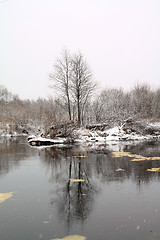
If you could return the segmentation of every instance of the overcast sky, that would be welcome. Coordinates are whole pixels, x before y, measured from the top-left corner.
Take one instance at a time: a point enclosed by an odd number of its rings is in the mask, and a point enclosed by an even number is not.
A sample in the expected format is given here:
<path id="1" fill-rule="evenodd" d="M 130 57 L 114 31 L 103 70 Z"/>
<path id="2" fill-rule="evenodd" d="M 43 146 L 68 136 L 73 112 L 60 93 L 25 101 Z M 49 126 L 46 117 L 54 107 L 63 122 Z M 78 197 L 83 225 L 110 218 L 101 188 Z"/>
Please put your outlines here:
<path id="1" fill-rule="evenodd" d="M 48 87 L 48 76 L 56 59 L 64 47 L 67 47 L 71 52 L 80 51 L 85 57 L 93 72 L 94 80 L 100 83 L 103 88 L 108 87 L 121 87 L 125 89 L 129 89 L 138 83 L 148 83 L 154 88 L 160 88 L 160 0 L 7 0 L 0 0 L 0 84 L 4 85 L 10 91 L 17 94 L 22 98 L 31 98 L 46 97 L 51 93 Z"/>

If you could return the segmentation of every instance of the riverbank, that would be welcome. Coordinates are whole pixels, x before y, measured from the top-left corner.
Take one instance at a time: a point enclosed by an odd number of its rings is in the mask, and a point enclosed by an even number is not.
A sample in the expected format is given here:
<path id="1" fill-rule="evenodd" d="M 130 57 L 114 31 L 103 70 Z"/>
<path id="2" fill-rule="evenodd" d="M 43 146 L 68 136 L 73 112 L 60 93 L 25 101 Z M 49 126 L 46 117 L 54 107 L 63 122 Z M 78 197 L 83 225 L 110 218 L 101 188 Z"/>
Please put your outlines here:
<path id="1" fill-rule="evenodd" d="M 110 141 L 128 141 L 145 140 L 160 139 L 160 122 L 158 121 L 151 122 L 148 120 L 135 121 L 130 118 L 126 120 L 119 126 L 115 126 L 111 128 L 106 127 L 101 128 L 101 125 L 96 125 L 92 126 L 92 125 L 86 128 L 74 128 L 69 131 L 66 136 L 57 134 L 58 135 L 53 136 L 50 134 L 45 134 L 43 129 L 39 130 L 37 134 L 31 132 L 31 134 L 22 132 L 22 133 L 14 131 L 11 132 L 5 131 L 1 129 L 0 133 L 0 137 L 9 137 L 7 138 L 22 136 L 28 136 L 28 142 L 32 145 L 44 145 L 61 144 L 74 143 L 97 142 L 104 143 Z"/>
<path id="2" fill-rule="evenodd" d="M 47 145 L 61 144 L 76 143 L 106 143 L 110 141 L 136 141 L 151 140 L 160 139 L 160 122 L 149 123 L 147 124 L 143 122 L 134 122 L 130 119 L 127 119 L 121 126 L 117 126 L 101 131 L 103 130 L 98 130 L 94 129 L 80 128 L 73 130 L 71 134 L 67 137 L 59 137 L 55 136 L 53 139 L 49 136 L 45 137 L 33 136 L 29 137 L 28 140 L 29 144 L 34 146 Z"/>

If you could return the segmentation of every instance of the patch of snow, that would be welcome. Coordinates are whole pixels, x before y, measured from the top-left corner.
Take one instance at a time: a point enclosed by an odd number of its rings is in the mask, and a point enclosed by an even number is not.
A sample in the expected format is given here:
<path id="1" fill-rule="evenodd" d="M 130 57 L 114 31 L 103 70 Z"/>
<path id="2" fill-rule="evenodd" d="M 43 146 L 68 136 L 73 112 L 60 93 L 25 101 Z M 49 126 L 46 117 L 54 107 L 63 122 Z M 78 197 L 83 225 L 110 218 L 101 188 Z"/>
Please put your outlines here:
<path id="1" fill-rule="evenodd" d="M 160 122 L 156 122 L 152 123 L 149 123 L 148 126 L 153 127 L 160 128 Z"/>
<path id="2" fill-rule="evenodd" d="M 113 135 L 117 135 L 121 133 L 121 131 L 120 127 L 117 127 L 116 125 L 116 127 L 109 129 L 105 131 L 107 133 L 105 134 Z"/>
<path id="3" fill-rule="evenodd" d="M 52 144 L 52 143 L 55 144 L 61 144 L 65 142 L 66 140 L 66 138 L 62 138 L 52 139 L 40 137 L 36 137 L 38 138 L 33 138 L 27 141 L 30 143 L 35 143 L 36 145 L 36 142 L 45 143 L 46 142 L 47 143 L 48 142 Z"/>

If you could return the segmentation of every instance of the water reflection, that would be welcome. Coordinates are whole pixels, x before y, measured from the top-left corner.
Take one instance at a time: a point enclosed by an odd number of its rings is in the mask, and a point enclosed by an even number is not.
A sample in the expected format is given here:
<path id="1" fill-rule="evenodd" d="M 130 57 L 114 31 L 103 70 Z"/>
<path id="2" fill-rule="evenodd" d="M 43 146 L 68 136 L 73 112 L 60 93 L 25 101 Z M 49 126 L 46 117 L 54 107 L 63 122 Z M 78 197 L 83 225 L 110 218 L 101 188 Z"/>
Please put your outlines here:
<path id="1" fill-rule="evenodd" d="M 131 158 L 126 157 L 116 158 L 113 157 L 113 151 L 123 151 L 145 156 L 160 156 L 160 142 L 144 142 L 140 143 L 122 142 L 104 145 L 102 144 L 58 146 L 43 148 L 44 149 L 28 146 L 26 139 L 15 139 L 13 140 L 2 140 L 0 146 L 0 176 L 2 181 L 0 181 L 1 192 L 5 192 L 16 191 L 16 201 L 9 200 L 1 204 L 1 224 L 0 228 L 2 239 L 23 239 L 27 240 L 44 239 L 48 240 L 69 235 L 77 234 L 86 236 L 87 240 L 108 239 L 128 239 L 137 240 L 142 239 L 146 240 L 149 236 L 159 240 L 159 230 L 160 210 L 159 206 L 160 196 L 158 190 L 160 177 L 160 173 L 147 172 L 146 169 L 160 166 L 160 161 L 131 162 Z M 71 177 L 73 179 L 84 179 L 86 182 L 70 182 Z M 119 168 L 125 169 L 125 172 L 115 172 Z M 86 156 L 84 159 L 77 156 Z"/>
<path id="2" fill-rule="evenodd" d="M 59 181 L 63 180 L 64 171 L 67 167 L 69 173 L 70 173 L 69 169 L 72 169 L 72 177 L 76 176 L 78 167 L 77 166 L 80 162 L 85 173 L 81 174 L 79 172 L 79 176 L 83 176 L 83 174 L 87 174 L 88 179 L 96 178 L 96 182 L 98 179 L 100 182 L 117 181 L 123 181 L 127 178 L 130 178 L 138 184 L 141 182 L 148 183 L 153 177 L 159 178 L 159 174 L 149 174 L 146 170 L 150 168 L 157 167 L 160 165 L 160 160 L 155 161 L 131 162 L 131 158 L 125 157 L 118 158 L 114 158 L 112 155 L 113 150 L 109 149 L 103 147 L 98 145 L 98 147 L 94 146 L 94 148 L 78 146 L 71 146 L 68 148 L 57 148 L 55 147 L 43 149 L 40 155 L 43 162 L 51 174 L 50 177 L 53 180 Z M 146 157 L 155 156 L 160 156 L 160 142 L 143 142 L 136 145 L 128 145 L 126 142 L 122 151 L 128 151 L 134 154 L 138 154 Z M 77 159 L 74 157 L 80 155 L 85 155 L 88 157 L 83 159 L 81 158 Z M 127 170 L 124 172 L 116 172 L 117 168 L 121 168 Z"/>
<path id="3" fill-rule="evenodd" d="M 18 168 L 22 159 L 22 155 L 23 157 L 27 155 L 27 148 L 25 139 L 23 138 L 14 139 L 8 138 L 3 138 L 1 139 L 0 140 L 0 176 L 2 176 L 4 175 L 14 168 Z M 25 143 L 23 142 L 25 141 Z"/>
<path id="4" fill-rule="evenodd" d="M 57 216 L 65 221 L 69 229 L 73 222 L 78 221 L 84 222 L 91 212 L 92 208 L 93 208 L 95 199 L 101 191 L 103 187 L 103 184 L 113 182 L 123 182 L 129 179 L 136 183 L 140 190 L 142 186 L 149 184 L 154 179 L 160 179 L 160 174 L 147 172 L 148 168 L 156 167 L 160 166 L 160 161 L 131 162 L 130 158 L 125 157 L 117 158 L 113 158 L 111 147 L 108 148 L 103 145 L 98 145 L 98 147 L 91 145 L 93 146 L 72 146 L 61 148 L 53 147 L 44 149 L 40 151 L 40 157 L 47 170 L 47 175 L 49 175 L 49 181 L 57 184 L 55 189 L 53 189 L 50 203 L 52 207 L 57 209 Z M 150 156 L 160 156 L 160 146 L 158 142 L 144 142 L 137 145 L 124 144 L 123 151 L 128 151 L 134 154 L 139 154 L 147 157 Z M 77 179 L 84 179 L 86 182 L 77 182 L 75 183 L 68 180 L 72 178 Z M 119 168 L 125 169 L 125 172 L 115 172 Z M 87 157 L 86 158 L 74 157 L 82 155 Z"/>
<path id="5" fill-rule="evenodd" d="M 52 148 L 46 149 L 41 152 L 41 157 L 50 173 L 50 177 L 49 182 L 55 182 L 60 183 L 54 192 L 53 190 L 53 196 L 50 202 L 53 207 L 57 209 L 57 215 L 61 218 L 65 219 L 68 229 L 73 222 L 78 221 L 84 222 L 88 216 L 92 209 L 95 196 L 99 190 L 98 184 L 94 181 L 93 176 L 93 170 L 89 160 L 90 156 L 89 152 L 85 152 L 88 156 L 85 158 L 77 157 L 75 156 L 80 156 L 85 153 L 82 149 L 73 147 L 61 149 L 56 148 Z M 71 182 L 70 179 L 84 179 L 84 182 Z"/>

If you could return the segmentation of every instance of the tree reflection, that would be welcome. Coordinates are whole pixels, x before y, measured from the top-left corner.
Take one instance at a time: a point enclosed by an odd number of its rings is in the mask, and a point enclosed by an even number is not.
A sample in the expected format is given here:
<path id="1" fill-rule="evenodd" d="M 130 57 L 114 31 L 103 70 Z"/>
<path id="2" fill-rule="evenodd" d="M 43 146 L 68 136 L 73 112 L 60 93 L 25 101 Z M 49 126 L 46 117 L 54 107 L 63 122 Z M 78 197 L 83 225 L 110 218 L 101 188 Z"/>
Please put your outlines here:
<path id="1" fill-rule="evenodd" d="M 21 141 L 25 142 L 24 138 L 20 138 L 20 136 L 18 139 L 14 138 L 15 139 L 5 138 L 1 138 L 0 141 L 0 176 L 2 176 L 6 174 L 14 168 L 18 168 L 20 165 L 20 161 L 22 160 L 22 156 L 27 156 L 27 150 L 28 152 L 27 145 L 25 144 L 20 144 Z"/>
<path id="2" fill-rule="evenodd" d="M 126 181 L 126 179 L 130 179 L 136 183 L 140 188 L 145 184 L 149 184 L 153 178 L 160 178 L 160 175 L 155 173 L 147 172 L 147 169 L 158 166 L 158 161 L 131 162 L 131 158 L 126 157 L 114 158 L 111 151 L 105 147 L 100 149 L 98 145 L 98 149 L 86 146 L 87 147 L 77 146 L 69 146 L 71 147 L 57 148 L 58 147 L 47 148 L 41 152 L 42 163 L 45 164 L 50 177 L 49 181 L 56 183 L 57 188 L 52 191 L 53 196 L 51 200 L 51 205 L 57 209 L 58 209 L 58 216 L 64 219 L 69 229 L 73 222 L 80 221 L 84 222 L 89 215 L 93 207 L 95 196 L 99 194 L 103 184 L 116 181 L 121 182 Z M 126 145 L 124 150 L 145 156 L 153 155 L 154 157 L 152 150 L 148 151 L 148 147 L 154 147 L 154 151 L 158 155 L 160 152 L 159 145 L 148 145 L 148 142 L 136 145 Z M 86 182 L 71 182 L 70 179 L 84 179 Z M 125 169 L 125 172 L 115 172 L 119 168 Z M 75 156 L 87 155 L 86 158 L 75 157 Z"/>
<path id="3" fill-rule="evenodd" d="M 67 181 L 66 185 L 62 186 L 61 190 L 59 193 L 58 199 L 57 204 L 58 202 L 59 215 L 64 217 L 64 214 L 67 221 L 68 229 L 73 221 L 78 220 L 84 221 L 88 216 L 91 211 L 93 204 L 94 199 L 94 195 L 98 192 L 98 188 L 94 185 L 92 184 L 87 175 L 84 163 L 84 161 L 79 160 L 77 161 L 73 159 L 71 159 L 69 164 L 68 179 L 68 183 Z M 84 178 L 85 182 L 71 182 L 69 179 L 72 179 L 70 178 L 80 179 Z"/>
<path id="4" fill-rule="evenodd" d="M 52 205 L 57 207 L 58 211 L 58 216 L 66 220 L 66 223 L 69 229 L 73 221 L 84 221 L 88 216 L 92 209 L 95 196 L 100 189 L 98 187 L 94 182 L 92 178 L 93 176 L 91 169 L 90 162 L 88 161 L 88 157 L 84 158 L 78 157 L 74 157 L 76 156 L 84 155 L 84 152 L 78 151 L 74 148 L 70 149 L 61 149 L 51 148 L 49 149 L 45 149 L 44 154 L 45 152 L 45 163 L 47 163 L 47 168 L 52 174 L 50 181 L 55 181 L 60 184 L 56 190 L 56 195 L 51 200 Z M 84 179 L 84 182 L 73 182 L 69 179 Z"/>

